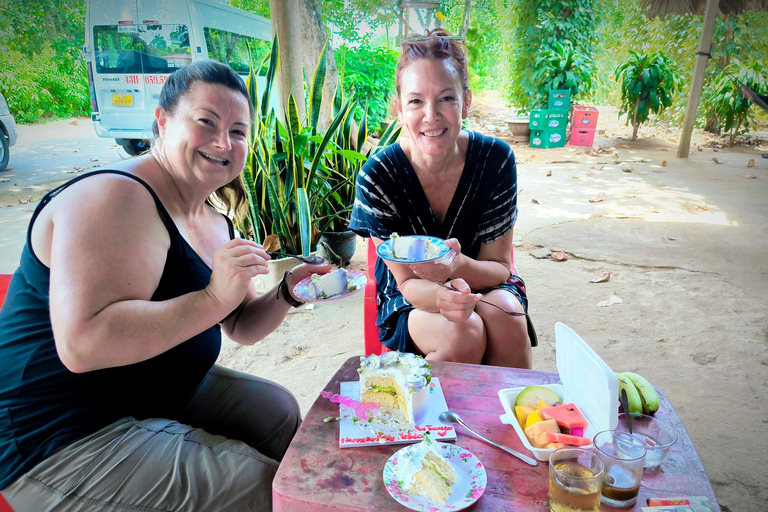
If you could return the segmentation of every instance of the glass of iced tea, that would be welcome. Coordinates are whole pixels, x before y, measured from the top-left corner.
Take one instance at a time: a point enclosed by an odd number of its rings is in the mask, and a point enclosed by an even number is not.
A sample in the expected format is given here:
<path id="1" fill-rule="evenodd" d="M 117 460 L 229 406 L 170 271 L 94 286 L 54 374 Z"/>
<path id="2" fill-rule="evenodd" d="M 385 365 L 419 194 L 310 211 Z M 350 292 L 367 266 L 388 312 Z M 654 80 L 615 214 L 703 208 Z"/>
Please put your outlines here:
<path id="1" fill-rule="evenodd" d="M 593 451 L 580 448 L 561 448 L 556 450 L 551 454 L 549 462 L 549 496 L 550 512 L 598 512 L 600 503 L 600 493 L 604 470 L 603 462 Z"/>
<path id="2" fill-rule="evenodd" d="M 601 501 L 607 505 L 614 507 L 630 507 L 637 501 L 647 449 L 645 444 L 632 437 L 626 432 L 621 432 L 613 430 L 608 430 L 597 433 L 593 440 L 593 445 L 598 455 L 603 462 L 605 467 L 601 491 Z"/>

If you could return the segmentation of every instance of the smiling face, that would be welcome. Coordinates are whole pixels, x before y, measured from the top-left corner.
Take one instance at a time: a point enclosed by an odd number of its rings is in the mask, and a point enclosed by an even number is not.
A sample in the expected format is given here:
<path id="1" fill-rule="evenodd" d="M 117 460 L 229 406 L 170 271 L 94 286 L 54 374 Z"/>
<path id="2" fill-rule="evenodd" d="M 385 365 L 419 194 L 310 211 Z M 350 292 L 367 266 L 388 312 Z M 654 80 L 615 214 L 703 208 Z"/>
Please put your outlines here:
<path id="1" fill-rule="evenodd" d="M 248 149 L 247 138 L 249 127 L 249 103 L 242 93 L 221 85 L 196 81 L 179 100 L 171 114 L 158 106 L 157 115 L 159 138 L 162 142 L 164 152 L 172 168 L 216 189 L 232 181 L 243 169 Z"/>
<path id="2" fill-rule="evenodd" d="M 450 60 L 418 59 L 408 64 L 402 71 L 400 91 L 396 104 L 401 124 L 409 137 L 411 151 L 417 151 L 429 157 L 438 157 L 447 153 L 455 148 L 461 129 L 461 123 L 468 115 L 471 98 L 471 92 L 464 93 L 459 74 Z"/>

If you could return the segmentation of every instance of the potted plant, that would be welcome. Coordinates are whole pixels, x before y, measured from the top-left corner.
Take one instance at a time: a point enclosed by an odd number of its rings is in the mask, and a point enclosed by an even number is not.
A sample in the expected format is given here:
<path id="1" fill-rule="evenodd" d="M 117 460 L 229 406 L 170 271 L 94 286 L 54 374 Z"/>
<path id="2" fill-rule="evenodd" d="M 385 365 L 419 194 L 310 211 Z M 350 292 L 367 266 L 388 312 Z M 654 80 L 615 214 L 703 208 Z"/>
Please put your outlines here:
<path id="1" fill-rule="evenodd" d="M 374 147 L 368 140 L 368 108 L 364 110 L 356 136 L 352 129 L 352 120 L 357 102 L 354 102 L 345 114 L 339 130 L 333 136 L 328 147 L 325 165 L 322 169 L 325 180 L 325 193 L 321 196 L 319 212 L 323 212 L 318 224 L 321 234 L 318 250 L 326 259 L 342 267 L 349 262 L 355 250 L 357 236 L 348 227 L 355 195 L 355 186 L 358 173 L 365 162 L 370 156 L 398 139 L 401 129 L 392 122 Z M 334 115 L 342 112 L 344 99 L 341 87 L 338 87 L 334 100 Z"/>
<path id="2" fill-rule="evenodd" d="M 242 175 L 246 191 L 248 207 L 246 215 L 238 221 L 241 230 L 268 250 L 275 250 L 308 256 L 314 251 L 320 234 L 317 224 L 318 209 L 327 186 L 322 172 L 331 141 L 349 110 L 349 103 L 340 106 L 331 124 L 324 134 L 319 134 L 318 121 L 327 66 L 326 53 L 327 46 L 323 49 L 310 85 L 309 116 L 302 124 L 295 99 L 291 94 L 287 105 L 284 122 L 280 122 L 269 103 L 279 60 L 279 45 L 275 36 L 266 75 L 266 86 L 259 99 L 256 84 L 256 71 L 251 69 L 247 83 L 249 92 L 256 108 L 254 123 L 249 136 L 250 151 Z M 276 269 L 269 274 L 283 274 Z M 296 265 L 292 259 L 287 264 Z"/>

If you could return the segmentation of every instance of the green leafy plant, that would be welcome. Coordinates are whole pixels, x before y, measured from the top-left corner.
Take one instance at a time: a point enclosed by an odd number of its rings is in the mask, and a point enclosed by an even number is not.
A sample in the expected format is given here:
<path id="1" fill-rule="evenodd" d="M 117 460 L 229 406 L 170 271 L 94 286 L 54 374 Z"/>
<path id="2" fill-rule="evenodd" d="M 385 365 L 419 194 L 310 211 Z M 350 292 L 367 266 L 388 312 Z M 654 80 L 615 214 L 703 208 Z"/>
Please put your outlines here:
<path id="1" fill-rule="evenodd" d="M 592 75 L 594 71 L 594 64 L 589 56 L 583 56 L 576 52 L 570 42 L 565 43 L 555 42 L 550 49 L 542 51 L 535 61 L 535 70 L 533 74 L 535 80 L 539 85 L 539 91 L 537 96 L 539 100 L 537 106 L 544 106 L 548 98 L 548 91 L 569 89 L 573 98 L 583 91 L 589 91 L 592 86 Z"/>
<path id="2" fill-rule="evenodd" d="M 279 247 L 286 252 L 309 255 L 315 247 L 320 233 L 316 226 L 320 200 L 324 194 L 325 184 L 322 174 L 329 144 L 350 109 L 349 101 L 341 106 L 325 134 L 319 134 L 318 123 L 327 68 L 327 44 L 323 49 L 309 87 L 309 116 L 302 124 L 295 98 L 290 95 L 285 110 L 285 122 L 281 124 L 269 104 L 279 60 L 279 49 L 277 37 L 275 37 L 269 59 L 265 88 L 259 100 L 256 88 L 256 70 L 252 67 L 247 81 L 252 100 L 257 107 L 253 127 L 249 135 L 250 150 L 242 176 L 248 200 L 247 225 L 244 218 L 240 223 L 256 242 L 267 244 L 271 235 L 279 241 Z"/>
<path id="3" fill-rule="evenodd" d="M 357 100 L 357 105 L 355 109 L 355 120 L 360 122 L 366 109 L 369 126 L 376 128 L 389 116 L 389 102 L 395 91 L 395 71 L 397 60 L 397 52 L 385 47 L 371 47 L 367 42 L 356 47 L 343 47 L 335 51 L 335 55 L 345 93 Z"/>
<path id="4" fill-rule="evenodd" d="M 327 157 L 326 165 L 322 167 L 326 182 L 326 190 L 319 202 L 321 211 L 323 215 L 319 224 L 321 232 L 340 232 L 348 229 L 354 199 L 357 176 L 365 161 L 372 155 L 397 140 L 402 129 L 392 122 L 374 147 L 368 143 L 368 109 L 364 110 L 356 136 L 354 136 L 351 124 L 353 108 L 351 106 L 339 130 L 333 137 L 329 146 L 330 153 Z M 336 115 L 342 107 L 343 97 L 342 89 L 337 89 L 334 101 L 334 114 Z"/>
<path id="5" fill-rule="evenodd" d="M 633 124 L 633 140 L 637 139 L 637 133 L 639 126 L 648 120 L 651 113 L 659 114 L 672 104 L 672 95 L 679 86 L 680 80 L 673 66 L 673 62 L 660 52 L 656 52 L 652 54 L 639 54 L 630 50 L 630 58 L 616 69 L 616 79 L 621 86 L 622 100 L 619 116 L 627 114 L 627 124 Z"/>
<path id="6" fill-rule="evenodd" d="M 729 145 L 733 145 L 736 136 L 742 128 L 749 129 L 755 120 L 754 109 L 750 109 L 753 103 L 739 91 L 739 84 L 749 87 L 753 91 L 759 94 L 768 95 L 768 80 L 765 74 L 765 66 L 759 61 L 755 61 L 747 65 L 742 64 L 739 60 L 734 60 L 729 66 L 725 68 L 715 77 L 711 86 L 705 93 L 704 104 L 709 112 L 713 113 L 722 129 L 729 133 Z"/>

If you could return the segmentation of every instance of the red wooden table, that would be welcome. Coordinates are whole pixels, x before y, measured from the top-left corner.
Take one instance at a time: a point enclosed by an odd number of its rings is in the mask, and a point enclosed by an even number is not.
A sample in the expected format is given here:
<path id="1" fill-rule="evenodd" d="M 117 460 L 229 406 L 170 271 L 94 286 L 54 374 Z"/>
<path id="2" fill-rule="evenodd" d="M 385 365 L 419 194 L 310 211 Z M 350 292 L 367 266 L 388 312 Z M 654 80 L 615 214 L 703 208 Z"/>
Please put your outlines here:
<path id="1" fill-rule="evenodd" d="M 389 494 L 383 483 L 383 468 L 390 456 L 406 445 L 390 445 L 339 449 L 339 425 L 336 421 L 325 423 L 323 418 L 339 416 L 339 405 L 319 397 L 312 406 L 283 460 L 273 483 L 273 510 L 282 512 L 337 511 L 386 511 L 405 510 Z M 493 440 L 525 453 L 525 449 L 512 426 L 502 424 L 498 418 L 504 411 L 497 394 L 500 389 L 527 385 L 561 383 L 557 373 L 453 363 L 432 362 L 433 375 L 439 378 L 449 409 L 460 413 L 469 426 Z M 548 465 L 541 461 L 537 467 L 531 467 L 507 453 L 473 437 L 458 425 L 456 444 L 475 454 L 484 465 L 487 473 L 487 489 L 471 510 L 476 511 L 548 511 Z M 674 426 L 679 438 L 658 470 L 644 470 L 638 503 L 634 507 L 622 510 L 639 510 L 648 497 L 683 496 L 708 496 L 714 510 L 719 510 L 713 490 L 697 453 L 680 420 L 665 396 L 660 392 L 662 406 L 656 416 Z M 340 382 L 358 380 L 359 357 L 352 357 L 346 361 L 325 387 L 325 391 L 340 393 Z M 604 506 L 600 507 L 606 510 L 620 510 Z"/>

